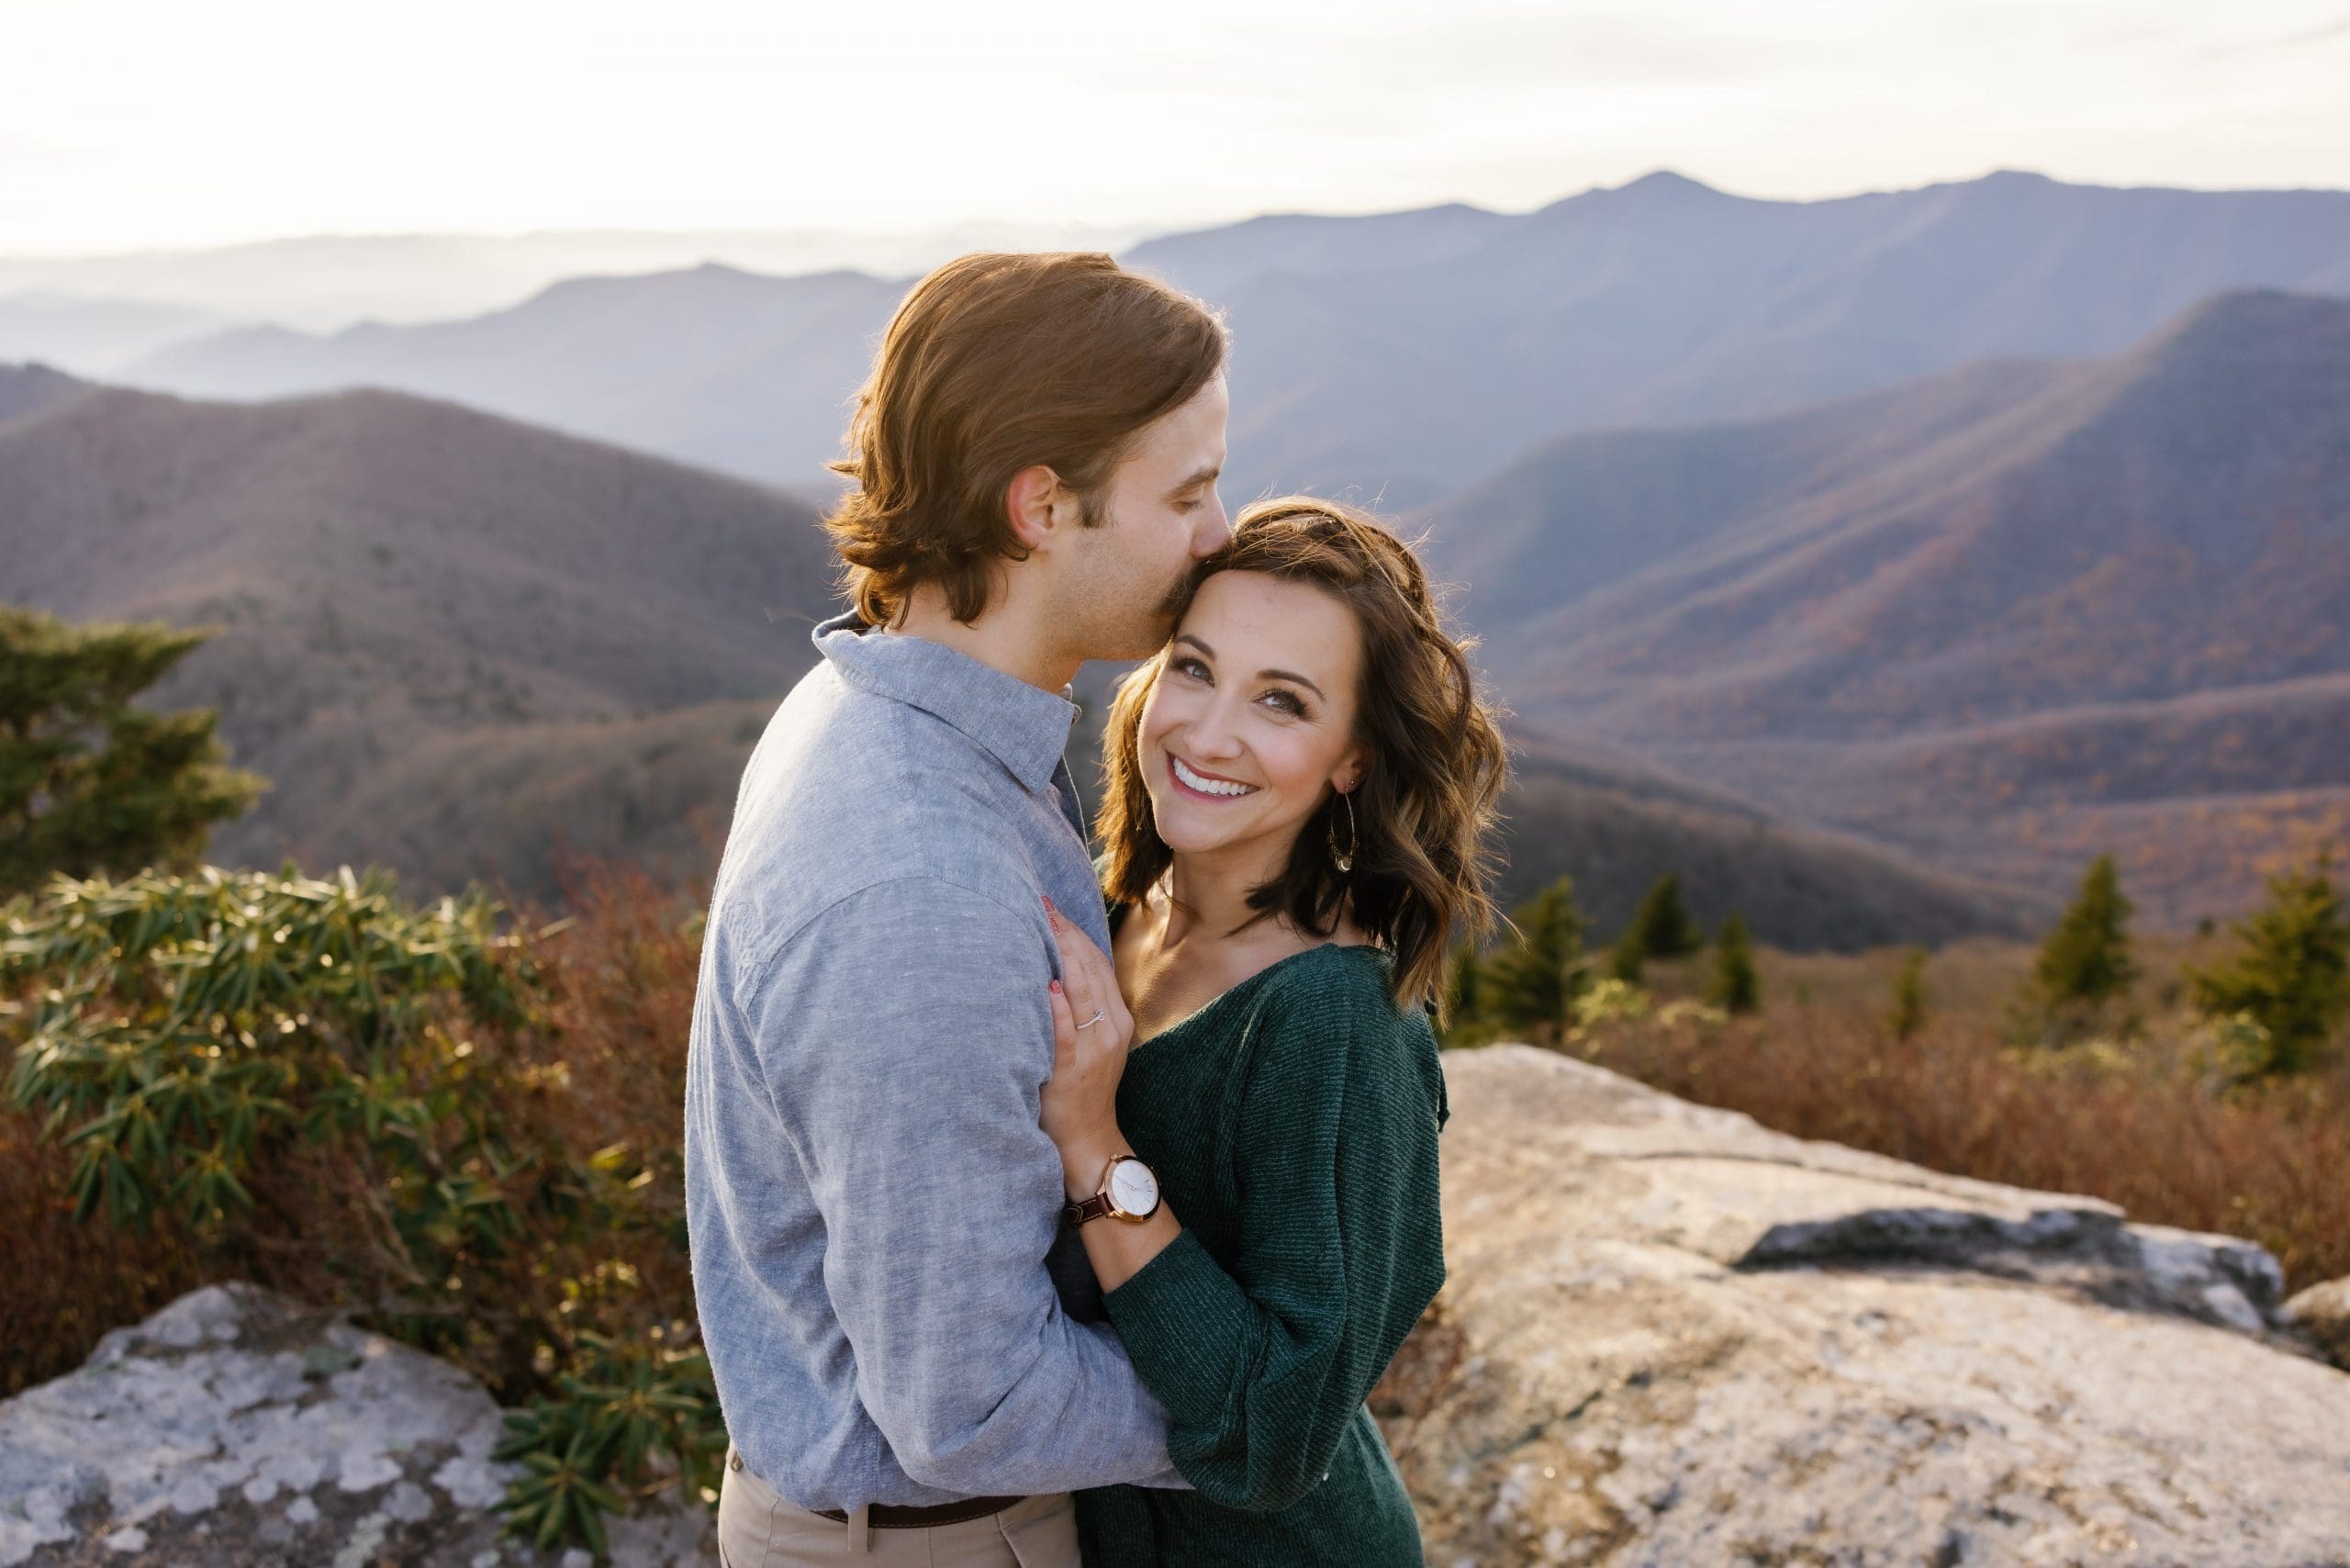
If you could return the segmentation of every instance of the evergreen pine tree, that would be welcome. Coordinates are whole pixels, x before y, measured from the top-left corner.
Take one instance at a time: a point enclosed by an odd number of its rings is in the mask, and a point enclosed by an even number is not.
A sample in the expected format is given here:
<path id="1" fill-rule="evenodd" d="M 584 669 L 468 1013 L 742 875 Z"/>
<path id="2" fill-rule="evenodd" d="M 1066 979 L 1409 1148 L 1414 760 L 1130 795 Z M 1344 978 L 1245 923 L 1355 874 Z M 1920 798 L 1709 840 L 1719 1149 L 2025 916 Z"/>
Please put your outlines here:
<path id="1" fill-rule="evenodd" d="M 1914 1037 L 1923 1026 L 1927 1005 L 1924 973 L 1929 953 L 1920 946 L 1908 949 L 1894 985 L 1894 1004 L 1889 1027 L 1895 1038 L 1905 1042 Z"/>
<path id="2" fill-rule="evenodd" d="M 1638 925 L 1626 927 L 1610 950 L 1607 972 L 1610 978 L 1636 986 L 1642 982 L 1646 950 L 1641 942 Z"/>
<path id="3" fill-rule="evenodd" d="M 1677 958 L 1698 952 L 1704 946 L 1703 933 L 1680 902 L 1676 874 L 1667 872 L 1647 891 L 1610 953 L 1609 974 L 1629 984 L 1640 984 L 1645 959 Z"/>
<path id="4" fill-rule="evenodd" d="M 0 899 L 39 886 L 50 873 L 129 875 L 147 867 L 184 868 L 199 856 L 212 823 L 241 814 L 268 786 L 259 776 L 227 768 L 212 710 L 161 714 L 133 707 L 130 702 L 211 635 L 155 623 L 74 627 L 41 611 L 0 606 Z"/>
<path id="5" fill-rule="evenodd" d="M 1572 878 L 1561 878 L 1512 914 L 1516 935 L 1483 963 L 1480 989 L 1485 1016 L 1492 1024 L 1510 1032 L 1563 1027 L 1571 1002 L 1579 986 L 1583 922 L 1573 900 Z"/>
<path id="6" fill-rule="evenodd" d="M 1449 1045 L 1472 1043 L 1483 1031 L 1483 1007 L 1482 977 L 1484 965 L 1472 943 L 1464 942 L 1453 949 L 1446 970 L 1443 1043 Z"/>
<path id="7" fill-rule="evenodd" d="M 1667 872 L 1651 887 L 1636 911 L 1629 928 L 1636 935 L 1643 957 L 1663 958 L 1682 957 L 1700 952 L 1706 943 L 1702 930 L 1686 912 L 1680 899 L 1676 873 Z"/>
<path id="8" fill-rule="evenodd" d="M 2081 1002 L 2093 1007 L 2124 992 L 2136 975 L 2124 926 L 2133 906 L 2120 891 L 2115 863 L 2110 854 L 2099 856 L 2090 866 L 2069 909 L 2043 943 L 2034 970 L 2043 1002 L 2053 1009 Z"/>
<path id="9" fill-rule="evenodd" d="M 2350 1008 L 2350 924 L 2344 924 L 2344 899 L 2332 881 L 2330 855 L 2322 853 L 2309 870 L 2270 877 L 2268 904 L 2233 925 L 2244 946 L 2232 961 L 2209 970 L 2190 968 L 2188 974 L 2200 1008 L 2212 1015 L 2247 1014 L 2266 1033 L 2267 1058 L 2253 1066 L 2258 1073 L 2292 1073 L 2314 1066 Z"/>
<path id="10" fill-rule="evenodd" d="M 1734 911 L 1727 916 L 1718 935 L 1715 964 L 1706 1000 L 1733 1014 L 1756 1012 L 1759 1008 L 1759 980 L 1753 961 L 1749 930 L 1741 915 Z"/>

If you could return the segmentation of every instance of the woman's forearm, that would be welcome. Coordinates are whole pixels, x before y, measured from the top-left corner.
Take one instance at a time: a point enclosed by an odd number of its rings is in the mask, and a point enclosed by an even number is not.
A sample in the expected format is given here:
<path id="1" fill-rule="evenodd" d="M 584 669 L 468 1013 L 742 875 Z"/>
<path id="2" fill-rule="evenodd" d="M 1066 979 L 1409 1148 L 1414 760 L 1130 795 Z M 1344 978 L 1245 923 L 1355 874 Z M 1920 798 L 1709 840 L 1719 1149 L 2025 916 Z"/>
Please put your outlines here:
<path id="1" fill-rule="evenodd" d="M 1106 1294 L 1125 1283 L 1181 1234 L 1181 1227 L 1164 1198 L 1147 1221 L 1130 1222 L 1107 1214 L 1081 1225 L 1078 1230 L 1101 1289 Z M 1082 1201 L 1098 1192 L 1102 1174 L 1115 1156 L 1132 1152 L 1123 1138 L 1117 1137 L 1092 1152 L 1064 1154 L 1065 1183 L 1070 1201 Z"/>
<path id="2" fill-rule="evenodd" d="M 1147 1220 L 1135 1224 L 1106 1215 L 1080 1226 L 1080 1233 L 1101 1289 L 1106 1294 L 1123 1285 L 1181 1234 L 1181 1226 L 1164 1201 Z"/>

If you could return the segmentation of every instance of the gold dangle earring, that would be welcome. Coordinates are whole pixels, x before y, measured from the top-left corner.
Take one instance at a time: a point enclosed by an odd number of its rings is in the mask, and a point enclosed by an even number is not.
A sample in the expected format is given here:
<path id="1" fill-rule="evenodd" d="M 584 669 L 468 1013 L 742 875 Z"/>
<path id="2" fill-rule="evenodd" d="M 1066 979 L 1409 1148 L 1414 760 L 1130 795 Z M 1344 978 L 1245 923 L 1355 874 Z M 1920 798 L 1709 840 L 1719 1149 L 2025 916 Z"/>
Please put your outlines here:
<path id="1" fill-rule="evenodd" d="M 1342 852 L 1336 835 L 1336 813 L 1332 814 L 1327 834 L 1327 841 L 1330 856 L 1338 872 L 1345 874 L 1350 872 L 1360 844 L 1360 834 L 1351 805 L 1350 791 L 1338 791 L 1339 800 L 1345 802 L 1349 828 L 1349 844 Z"/>

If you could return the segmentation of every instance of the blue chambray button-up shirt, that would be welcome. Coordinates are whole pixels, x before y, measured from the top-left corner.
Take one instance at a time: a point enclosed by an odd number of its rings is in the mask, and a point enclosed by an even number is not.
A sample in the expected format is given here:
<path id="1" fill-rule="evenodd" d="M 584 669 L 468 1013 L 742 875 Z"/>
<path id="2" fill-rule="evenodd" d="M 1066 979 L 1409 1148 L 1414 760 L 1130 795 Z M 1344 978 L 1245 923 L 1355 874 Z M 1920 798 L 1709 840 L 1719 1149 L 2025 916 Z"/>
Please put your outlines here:
<path id="1" fill-rule="evenodd" d="M 1168 1466 L 1164 1417 L 1104 1322 L 1080 1247 L 1063 1221 L 1061 1164 L 1038 1119 L 1054 1052 L 1046 986 L 1058 967 L 1041 894 L 1108 949 L 1109 936 L 1062 755 L 1077 710 L 1067 700 L 925 639 L 869 630 L 852 613 L 816 627 L 821 659 L 781 703 L 747 764 L 709 909 L 691 1025 L 685 1102 L 685 1188 L 698 1315 L 728 1429 L 744 1463 L 784 1496 L 811 1509 L 1044 1493 L 1125 1481 L 1182 1485 Z"/>

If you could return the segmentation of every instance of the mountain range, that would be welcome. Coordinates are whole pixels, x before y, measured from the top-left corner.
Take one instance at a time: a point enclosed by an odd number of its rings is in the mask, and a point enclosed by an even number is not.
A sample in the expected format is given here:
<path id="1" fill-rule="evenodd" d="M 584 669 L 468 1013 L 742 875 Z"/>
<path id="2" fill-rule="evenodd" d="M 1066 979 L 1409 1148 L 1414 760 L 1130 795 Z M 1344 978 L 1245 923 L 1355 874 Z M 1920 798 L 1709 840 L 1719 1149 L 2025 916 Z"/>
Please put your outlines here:
<path id="1" fill-rule="evenodd" d="M 54 351 L 20 333 L 17 308 L 139 308 L 212 319 L 215 327 L 273 325 L 328 333 L 366 321 L 406 323 L 445 320 L 506 308 L 557 282 L 580 276 L 654 274 L 715 262 L 782 276 L 849 267 L 890 277 L 915 274 L 966 251 L 983 249 L 1121 249 L 1148 231 L 1079 223 L 974 222 L 895 233 L 815 230 L 556 230 L 509 234 L 455 233 L 319 234 L 226 245 L 94 254 L 0 255 L 0 360 L 47 356 L 66 371 L 101 375 L 115 369 L 105 342 L 69 334 L 63 322 L 49 322 Z M 161 322 L 148 347 L 195 335 L 200 321 Z"/>
<path id="2" fill-rule="evenodd" d="M 255 811 L 216 833 L 211 853 L 229 863 L 386 863 L 415 890 L 451 891 L 476 876 L 541 898 L 556 893 L 563 849 L 625 856 L 704 873 L 743 766 L 780 696 L 814 658 L 806 633 L 834 605 L 832 557 L 807 506 L 781 492 L 403 394 L 365 390 L 255 405 L 211 404 L 86 384 L 41 369 L 0 370 L 0 506 L 17 547 L 0 558 L 0 598 L 84 621 L 153 618 L 218 628 L 151 696 L 158 706 L 217 706 L 234 759 L 274 781 Z M 1796 946 L 1848 946 L 2014 929 L 2042 912 L 2031 895 L 1934 871 L 1846 837 L 1804 829 L 1636 763 L 1564 749 L 1528 762 L 1509 807 L 1521 841 L 1512 895 L 1573 856 L 1588 908 L 1620 923 L 1662 864 L 1704 873 L 1692 902 L 1710 920 L 1736 906 L 1768 937 Z M 1079 734 L 1071 760 L 1090 789 L 1098 733 Z"/>
<path id="3" fill-rule="evenodd" d="M 868 369 L 875 338 L 905 286 L 848 271 L 778 280 L 711 263 L 686 272 L 563 281 L 509 309 L 462 321 L 399 327 L 364 323 L 326 339 L 274 326 L 243 329 L 162 351 L 125 371 L 126 381 L 211 398 L 261 399 L 363 386 L 405 390 L 755 478 L 830 493 L 822 465 L 838 451 L 851 398 Z"/>
<path id="4" fill-rule="evenodd" d="M 2350 194 L 2108 191 L 2008 174 L 1964 184 L 1812 203 L 1749 202 L 1665 174 L 1514 217 L 1460 206 L 1359 218 L 1281 217 L 1147 242 L 1129 258 L 1224 303 L 1235 326 L 1232 501 L 1326 475 L 1422 537 L 1513 716 L 1512 892 L 1571 868 L 1605 924 L 1672 865 L 1710 867 L 1702 918 L 1742 907 L 1769 938 L 1801 946 L 2022 928 L 2109 848 L 2146 919 L 2175 925 L 2242 905 L 2266 870 L 2350 833 Z M 225 624 L 167 696 L 221 704 L 224 733 L 281 790 L 221 843 L 242 857 L 385 858 L 440 887 L 491 868 L 543 883 L 556 824 L 582 846 L 686 857 L 774 701 L 810 656 L 800 629 L 833 602 L 812 495 L 900 282 L 845 272 L 784 279 L 708 266 L 647 277 L 572 279 L 504 312 L 438 325 L 226 333 L 144 361 L 139 375 L 252 402 L 193 401 L 27 370 L 0 375 L 0 513 L 26 536 L 0 568 L 0 595 L 81 617 L 152 614 Z"/>
<path id="5" fill-rule="evenodd" d="M 182 304 L 39 291 L 0 296 L 0 360 L 35 361 L 84 376 L 106 377 L 170 344 L 213 334 L 240 324 L 218 313 Z"/>
<path id="6" fill-rule="evenodd" d="M 1528 730 L 1599 738 L 1785 811 L 1995 876 L 2046 885 L 2111 838 L 2160 919 L 2192 919 L 2285 844 L 2247 827 L 2288 794 L 2303 822 L 2336 820 L 2350 802 L 2350 301 L 2270 293 L 2224 295 L 2121 355 L 2072 362 L 1995 362 L 1774 420 L 1687 429 L 1565 436 L 1415 519 L 1441 573 L 1465 584 L 1490 667 Z M 2232 869 L 2214 864 L 2214 838 L 2241 840 Z"/>
<path id="7" fill-rule="evenodd" d="M 213 851 L 231 864 L 384 862 L 434 890 L 498 875 L 537 890 L 547 886 L 557 826 L 575 847 L 673 858 L 699 852 L 688 807 L 724 812 L 733 784 L 710 747 L 748 746 L 778 694 L 813 660 L 806 632 L 833 603 L 833 563 L 810 510 L 796 499 L 733 479 L 404 395 L 365 391 L 253 406 L 204 404 L 20 371 L 0 373 L 0 506 L 12 547 L 0 554 L 0 598 L 81 621 L 155 619 L 219 629 L 152 692 L 157 706 L 216 706 L 235 760 L 274 781 L 255 812 L 216 833 Z"/>
<path id="8" fill-rule="evenodd" d="M 1234 330 L 1231 498 L 1301 488 L 1420 506 L 1481 479 L 1537 443 L 1576 430 L 1709 421 L 1783 411 L 2000 356 L 2083 356 L 2118 352 L 2211 294 L 2255 287 L 2350 294 L 2350 193 L 2212 192 L 2079 186 L 2011 171 L 1969 182 L 1811 202 L 1744 199 L 1665 172 L 1516 216 L 1456 206 L 1356 218 L 1275 218 L 1144 242 L 1126 255 L 1224 308 Z M 428 326 L 358 326 L 332 335 L 244 329 L 182 342 L 120 369 L 120 381 L 205 398 L 267 398 L 359 385 L 394 386 L 792 487 L 823 491 L 851 392 L 906 280 L 832 274 L 783 279 L 711 265 L 678 274 L 569 282 L 506 311 Z"/>

